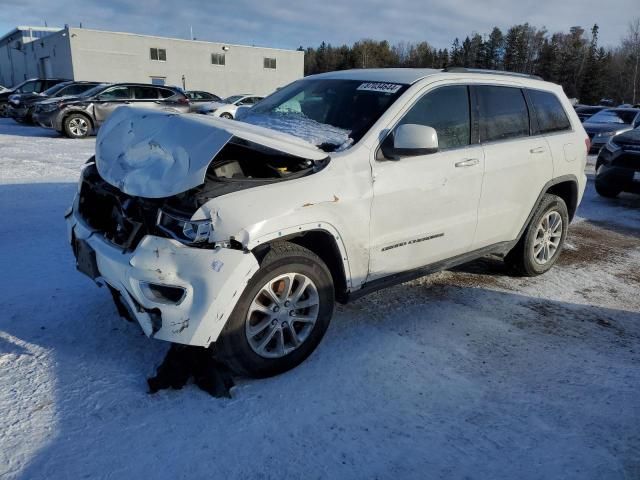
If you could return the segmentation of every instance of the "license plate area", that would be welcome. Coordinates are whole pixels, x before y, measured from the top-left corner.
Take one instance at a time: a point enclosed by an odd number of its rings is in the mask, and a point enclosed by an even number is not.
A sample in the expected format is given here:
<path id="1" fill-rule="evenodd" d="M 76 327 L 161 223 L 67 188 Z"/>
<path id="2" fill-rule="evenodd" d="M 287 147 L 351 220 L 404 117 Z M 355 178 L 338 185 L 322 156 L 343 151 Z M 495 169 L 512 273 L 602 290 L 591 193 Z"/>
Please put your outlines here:
<path id="1" fill-rule="evenodd" d="M 97 265 L 95 252 L 91 246 L 84 240 L 77 240 L 76 238 L 74 248 L 76 255 L 76 268 L 80 271 L 94 280 L 101 276 Z"/>

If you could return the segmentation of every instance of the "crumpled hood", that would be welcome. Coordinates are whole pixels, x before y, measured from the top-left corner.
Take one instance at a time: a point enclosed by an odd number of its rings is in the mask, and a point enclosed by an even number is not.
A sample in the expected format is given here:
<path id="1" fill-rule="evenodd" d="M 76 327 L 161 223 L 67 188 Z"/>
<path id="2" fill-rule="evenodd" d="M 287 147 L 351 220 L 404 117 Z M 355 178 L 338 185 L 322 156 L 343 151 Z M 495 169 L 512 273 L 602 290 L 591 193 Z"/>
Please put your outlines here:
<path id="1" fill-rule="evenodd" d="M 96 143 L 96 166 L 103 179 L 129 195 L 151 198 L 162 198 L 172 196 L 198 186 L 204 182 L 207 169 L 212 160 L 231 139 L 235 137 L 297 157 L 318 161 L 326 158 L 327 154 L 318 148 L 294 136 L 261 127 L 233 121 L 195 114 L 183 114 L 124 106 L 117 109 L 99 130 Z"/>
<path id="2" fill-rule="evenodd" d="M 71 101 L 75 101 L 80 100 L 80 97 L 72 95 L 65 95 L 67 96 L 51 97 L 43 97 L 37 101 L 39 102 L 37 103 L 44 104 L 49 104 L 56 103 L 64 101 L 68 102 Z"/>

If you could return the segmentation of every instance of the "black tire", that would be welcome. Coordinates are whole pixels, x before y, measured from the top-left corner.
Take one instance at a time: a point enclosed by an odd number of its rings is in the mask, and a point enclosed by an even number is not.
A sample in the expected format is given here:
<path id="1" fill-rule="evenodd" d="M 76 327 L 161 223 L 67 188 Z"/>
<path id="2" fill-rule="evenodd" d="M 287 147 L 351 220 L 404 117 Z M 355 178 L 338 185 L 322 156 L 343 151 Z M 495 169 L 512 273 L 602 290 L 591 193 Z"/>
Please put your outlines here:
<path id="1" fill-rule="evenodd" d="M 233 119 L 234 118 L 232 114 L 225 112 L 220 115 L 221 118 L 229 119 Z"/>
<path id="2" fill-rule="evenodd" d="M 609 186 L 605 186 L 600 182 L 596 178 L 595 183 L 595 189 L 598 194 L 603 197 L 608 198 L 616 198 L 620 194 L 622 190 L 620 189 L 613 188 Z"/>
<path id="3" fill-rule="evenodd" d="M 332 277 L 325 263 L 316 255 L 308 249 L 289 242 L 279 242 L 272 244 L 269 251 L 260 263 L 260 268 L 249 282 L 226 324 L 215 346 L 218 359 L 222 361 L 237 374 L 258 378 L 273 376 L 287 371 L 302 363 L 316 348 L 325 334 L 333 314 L 334 304 L 334 289 Z M 316 321 L 306 339 L 293 351 L 279 358 L 266 358 L 260 355 L 250 346 L 245 327 L 249 309 L 254 299 L 269 281 L 287 273 L 295 273 L 305 275 L 314 283 L 318 294 L 318 313 Z"/>
<path id="4" fill-rule="evenodd" d="M 0 103 L 0 117 L 4 118 L 8 116 L 8 105 L 5 103 Z"/>
<path id="5" fill-rule="evenodd" d="M 566 238 L 569 220 L 567 207 L 563 199 L 555 195 L 549 194 L 545 194 L 533 215 L 522 236 L 514 248 L 505 256 L 505 262 L 518 273 L 524 276 L 536 276 L 544 273 L 550 269 L 555 263 L 561 252 Z M 562 222 L 561 229 L 562 227 L 561 235 L 558 247 L 549 259 L 543 264 L 537 262 L 533 252 L 533 246 L 537 233 L 537 228 L 542 219 L 554 211 L 560 215 Z"/>
<path id="6" fill-rule="evenodd" d="M 72 113 L 63 120 L 63 131 L 68 138 L 77 139 L 86 138 L 91 134 L 92 128 L 92 123 L 88 116 L 80 113 Z M 75 124 L 86 125 L 86 129 L 76 128 Z"/>

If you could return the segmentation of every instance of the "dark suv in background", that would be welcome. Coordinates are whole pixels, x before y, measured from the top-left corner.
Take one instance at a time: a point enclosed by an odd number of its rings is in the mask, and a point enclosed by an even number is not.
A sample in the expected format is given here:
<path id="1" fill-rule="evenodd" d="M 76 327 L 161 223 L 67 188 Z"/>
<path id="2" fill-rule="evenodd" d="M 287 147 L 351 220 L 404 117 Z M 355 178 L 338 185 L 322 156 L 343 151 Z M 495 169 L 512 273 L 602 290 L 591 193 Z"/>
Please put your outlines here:
<path id="1" fill-rule="evenodd" d="M 57 84 L 64 82 L 71 81 L 68 79 L 62 79 L 49 78 L 45 79 L 30 79 L 23 82 L 5 92 L 0 93 L 0 117 L 6 117 L 8 113 L 8 101 L 9 97 L 16 94 L 35 93 L 40 93 Z"/>
<path id="2" fill-rule="evenodd" d="M 124 105 L 135 106 L 185 113 L 190 111 L 190 102 L 186 95 L 179 88 L 146 84 L 120 83 L 118 84 L 102 84 L 86 92 L 82 95 L 73 97 L 54 98 L 40 102 L 34 107 L 33 118 L 40 126 L 47 128 L 53 128 L 71 138 L 80 138 L 87 137 L 99 127 L 117 107 Z"/>
<path id="3" fill-rule="evenodd" d="M 8 108 L 8 116 L 20 123 L 28 122 L 32 122 L 32 112 L 35 105 L 40 102 L 49 98 L 59 98 L 69 96 L 77 96 L 100 84 L 97 82 L 80 81 L 78 82 L 68 81 L 59 83 L 40 93 L 28 93 L 14 94 L 9 97 Z"/>

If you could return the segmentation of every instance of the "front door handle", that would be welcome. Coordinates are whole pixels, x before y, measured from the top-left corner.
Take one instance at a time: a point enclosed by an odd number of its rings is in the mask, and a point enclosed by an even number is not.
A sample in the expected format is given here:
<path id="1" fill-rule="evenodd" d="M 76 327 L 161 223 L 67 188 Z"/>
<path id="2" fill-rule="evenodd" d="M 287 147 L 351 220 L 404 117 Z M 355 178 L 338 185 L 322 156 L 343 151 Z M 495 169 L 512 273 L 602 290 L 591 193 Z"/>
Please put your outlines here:
<path id="1" fill-rule="evenodd" d="M 545 153 L 546 151 L 545 147 L 536 147 L 538 148 L 534 148 L 530 149 L 530 153 L 533 154 L 538 154 Z"/>
<path id="2" fill-rule="evenodd" d="M 471 158 L 473 159 L 466 159 L 455 163 L 455 167 L 459 168 L 468 167 L 474 166 L 479 164 L 480 163 L 479 159 L 475 158 Z"/>

